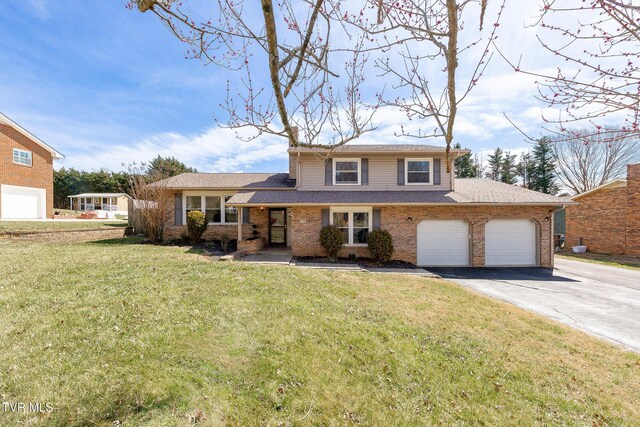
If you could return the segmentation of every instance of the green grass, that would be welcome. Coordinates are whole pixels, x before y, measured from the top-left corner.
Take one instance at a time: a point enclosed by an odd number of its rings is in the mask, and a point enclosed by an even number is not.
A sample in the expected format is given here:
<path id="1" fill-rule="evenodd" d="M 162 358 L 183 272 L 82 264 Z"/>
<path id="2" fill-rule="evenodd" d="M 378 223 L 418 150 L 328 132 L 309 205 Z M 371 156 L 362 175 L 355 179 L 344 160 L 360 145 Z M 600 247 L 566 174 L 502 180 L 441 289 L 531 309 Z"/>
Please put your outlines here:
<path id="1" fill-rule="evenodd" d="M 58 221 L 49 221 L 0 221 L 0 233 L 5 232 L 32 231 L 44 231 L 67 230 L 76 230 L 121 227 L 127 227 L 127 221 L 103 220 L 69 221 Z"/>
<path id="2" fill-rule="evenodd" d="M 640 259 L 630 256 L 622 255 L 599 254 L 590 252 L 578 254 L 570 252 L 563 252 L 565 253 L 555 255 L 563 258 L 581 261 L 618 267 L 636 270 L 640 270 Z"/>
<path id="3" fill-rule="evenodd" d="M 214 262 L 179 248 L 132 244 L 117 240 L 98 244 L 86 243 L 61 245 L 0 241 L 0 396 L 2 401 L 51 402 L 56 410 L 46 415 L 0 413 L 0 425 L 86 425 L 181 426 L 197 421 L 202 425 L 458 425 L 521 426 L 525 425 L 632 426 L 640 419 L 640 356 L 503 303 L 499 303 L 442 280 L 390 275 L 332 272 L 250 264 Z"/>

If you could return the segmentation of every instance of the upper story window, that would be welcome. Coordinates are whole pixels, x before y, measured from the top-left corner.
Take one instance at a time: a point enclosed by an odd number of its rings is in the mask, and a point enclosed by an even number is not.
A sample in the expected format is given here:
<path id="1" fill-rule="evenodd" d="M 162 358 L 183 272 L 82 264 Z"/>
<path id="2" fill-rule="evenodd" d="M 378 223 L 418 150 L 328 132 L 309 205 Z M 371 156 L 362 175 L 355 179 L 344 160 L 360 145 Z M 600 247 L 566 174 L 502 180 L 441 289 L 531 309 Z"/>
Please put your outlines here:
<path id="1" fill-rule="evenodd" d="M 351 184 L 360 185 L 361 179 L 361 159 L 334 159 L 334 185 Z"/>
<path id="2" fill-rule="evenodd" d="M 405 182 L 409 185 L 432 185 L 433 181 L 433 170 L 432 166 L 433 160 L 430 158 L 423 158 L 419 159 L 405 159 Z"/>
<path id="3" fill-rule="evenodd" d="M 226 206 L 226 203 L 231 196 L 211 195 L 202 194 L 198 195 L 185 195 L 185 213 L 184 220 L 186 225 L 186 219 L 188 212 L 196 210 L 204 213 L 209 224 L 234 224 L 238 222 L 238 217 L 237 208 L 229 206 Z"/>
<path id="4" fill-rule="evenodd" d="M 13 163 L 28 166 L 32 166 L 32 152 L 15 148 L 13 150 Z"/>

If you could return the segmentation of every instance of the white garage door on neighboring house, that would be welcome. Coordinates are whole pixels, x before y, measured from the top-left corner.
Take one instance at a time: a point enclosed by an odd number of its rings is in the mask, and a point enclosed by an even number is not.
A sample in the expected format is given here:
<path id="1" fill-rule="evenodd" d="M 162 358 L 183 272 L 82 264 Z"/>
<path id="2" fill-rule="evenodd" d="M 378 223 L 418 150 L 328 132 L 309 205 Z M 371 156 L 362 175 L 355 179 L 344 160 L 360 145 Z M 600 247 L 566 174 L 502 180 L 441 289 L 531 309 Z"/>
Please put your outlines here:
<path id="1" fill-rule="evenodd" d="M 522 219 L 498 219 L 487 221 L 485 228 L 485 266 L 537 266 L 537 252 L 536 225 L 532 220 Z"/>
<path id="2" fill-rule="evenodd" d="M 4 219 L 31 219 L 46 218 L 46 189 L 4 185 L 0 185 L 0 217 Z"/>
<path id="3" fill-rule="evenodd" d="M 423 266 L 469 266 L 469 227 L 467 222 L 463 220 L 424 220 L 419 223 L 417 229 L 417 264 Z"/>

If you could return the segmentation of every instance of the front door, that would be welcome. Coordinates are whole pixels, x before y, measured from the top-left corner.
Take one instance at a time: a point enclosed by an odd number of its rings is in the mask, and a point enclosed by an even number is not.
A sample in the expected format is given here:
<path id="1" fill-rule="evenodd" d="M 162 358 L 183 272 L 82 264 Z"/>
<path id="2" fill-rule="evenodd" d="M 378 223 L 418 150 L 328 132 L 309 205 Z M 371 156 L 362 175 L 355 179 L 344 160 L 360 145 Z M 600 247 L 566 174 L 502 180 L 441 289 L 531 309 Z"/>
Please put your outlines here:
<path id="1" fill-rule="evenodd" d="M 269 211 L 269 246 L 286 246 L 287 239 L 286 238 L 286 208 L 270 208 Z"/>

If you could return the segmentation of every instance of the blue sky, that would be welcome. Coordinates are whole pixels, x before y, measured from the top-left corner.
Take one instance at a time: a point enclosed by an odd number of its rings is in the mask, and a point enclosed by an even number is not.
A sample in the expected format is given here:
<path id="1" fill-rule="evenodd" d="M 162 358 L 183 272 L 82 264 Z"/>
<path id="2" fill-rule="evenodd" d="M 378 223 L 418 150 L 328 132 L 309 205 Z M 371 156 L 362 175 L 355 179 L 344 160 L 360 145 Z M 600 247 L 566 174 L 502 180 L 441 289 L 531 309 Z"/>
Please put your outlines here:
<path id="1" fill-rule="evenodd" d="M 248 143 L 236 140 L 232 132 L 218 129 L 213 119 L 218 104 L 223 101 L 229 72 L 197 61 L 184 59 L 185 47 L 163 27 L 155 16 L 128 10 L 123 0 L 108 1 L 46 0 L 9 0 L 0 16 L 0 110 L 67 156 L 56 164 L 56 169 L 63 166 L 89 170 L 104 168 L 114 170 L 121 169 L 121 164 L 146 161 L 158 154 L 171 155 L 202 171 L 234 172 L 286 171 L 286 141 L 268 136 Z M 475 151 L 485 154 L 497 146 L 520 152 L 528 147 L 524 139 L 503 117 L 504 111 L 531 133 L 539 135 L 541 105 L 534 99 L 535 89 L 532 79 L 509 71 L 500 58 L 494 58 L 485 77 L 463 105 L 459 113 L 456 140 Z M 554 61 L 537 48 L 532 29 L 525 29 L 524 23 L 536 14 L 536 5 L 518 5 L 518 9 L 507 9 L 502 25 L 499 42 L 502 50 L 516 59 L 521 52 L 527 52 L 525 60 L 539 68 L 552 67 Z M 401 113 L 389 112 L 375 122 L 379 129 L 367 135 L 362 142 L 415 143 L 415 139 L 398 139 L 392 135 L 406 120 Z M 444 143 L 430 138 L 425 143 Z"/>

